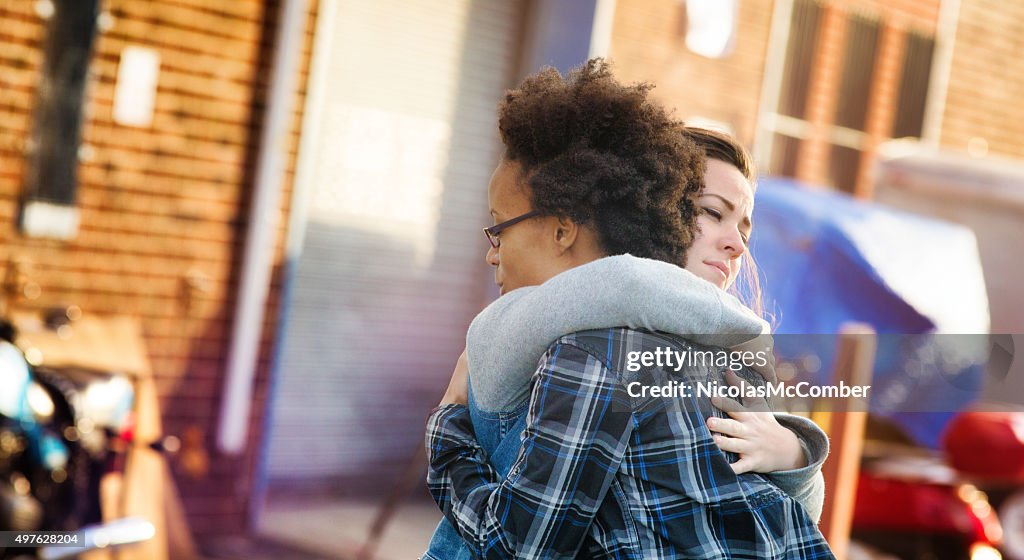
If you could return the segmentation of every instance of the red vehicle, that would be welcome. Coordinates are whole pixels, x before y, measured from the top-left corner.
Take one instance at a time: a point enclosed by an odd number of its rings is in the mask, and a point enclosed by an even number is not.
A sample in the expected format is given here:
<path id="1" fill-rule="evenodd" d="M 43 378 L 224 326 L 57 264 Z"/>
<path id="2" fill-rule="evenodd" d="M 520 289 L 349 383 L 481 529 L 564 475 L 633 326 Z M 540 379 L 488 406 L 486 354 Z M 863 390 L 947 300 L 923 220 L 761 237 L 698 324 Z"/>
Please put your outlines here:
<path id="1" fill-rule="evenodd" d="M 912 451 L 877 450 L 865 458 L 858 485 L 852 531 L 853 538 L 878 550 L 905 559 L 919 558 L 988 560 L 993 559 L 1024 560 L 1024 411 L 972 411 L 959 414 L 948 426 L 943 435 L 944 458 Z"/>
<path id="2" fill-rule="evenodd" d="M 1004 552 L 1010 560 L 1024 560 L 1024 410 L 973 410 L 958 415 L 945 431 L 944 445 L 950 465 L 985 491 L 996 510 L 1003 527 Z"/>

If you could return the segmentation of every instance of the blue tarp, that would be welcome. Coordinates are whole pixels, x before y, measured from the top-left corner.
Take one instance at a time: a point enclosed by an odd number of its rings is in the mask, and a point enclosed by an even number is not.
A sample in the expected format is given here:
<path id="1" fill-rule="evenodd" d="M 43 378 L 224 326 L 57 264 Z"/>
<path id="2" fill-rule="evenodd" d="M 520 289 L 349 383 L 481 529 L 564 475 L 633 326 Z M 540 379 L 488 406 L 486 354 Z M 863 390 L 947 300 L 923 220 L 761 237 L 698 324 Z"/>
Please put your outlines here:
<path id="1" fill-rule="evenodd" d="M 988 303 L 975 236 L 969 228 L 854 199 L 842 193 L 801 185 L 791 179 L 763 178 L 757 187 L 751 250 L 758 267 L 768 311 L 773 315 L 779 359 L 798 361 L 809 353 L 817 354 L 825 366 L 810 376 L 819 384 L 830 383 L 835 337 L 785 335 L 834 335 L 847 322 L 868 323 L 880 334 L 870 401 L 871 412 L 894 421 L 920 444 L 937 449 L 941 432 L 950 418 L 979 395 L 987 352 L 987 337 L 954 335 L 987 335 L 989 326 Z M 949 356 L 952 352 L 958 359 L 922 361 L 922 356 Z M 898 334 L 924 335 L 902 338 Z"/>

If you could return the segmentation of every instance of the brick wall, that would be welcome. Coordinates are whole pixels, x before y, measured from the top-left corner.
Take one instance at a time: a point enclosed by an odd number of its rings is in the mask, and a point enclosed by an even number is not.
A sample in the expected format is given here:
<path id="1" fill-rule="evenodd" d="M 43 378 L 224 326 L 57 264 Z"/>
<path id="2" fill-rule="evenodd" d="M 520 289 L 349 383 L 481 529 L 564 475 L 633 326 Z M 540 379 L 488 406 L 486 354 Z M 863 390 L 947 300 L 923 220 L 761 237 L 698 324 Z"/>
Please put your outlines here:
<path id="1" fill-rule="evenodd" d="M 699 116 L 729 124 L 740 139 L 750 146 L 754 136 L 773 6 L 772 0 L 744 0 L 739 3 L 738 28 L 733 52 L 722 59 L 710 59 L 691 52 L 685 43 L 683 2 L 659 0 L 627 0 L 616 2 L 609 56 L 617 65 L 616 73 L 626 81 L 653 81 L 657 85 L 653 95 L 668 106 L 676 108 L 678 116 L 684 119 Z"/>
<path id="2" fill-rule="evenodd" d="M 993 0 L 960 0 L 960 10 L 940 139 L 941 146 L 965 152 L 971 139 L 980 139 L 990 155 L 1024 158 L 1024 130 L 1017 124 L 1024 121 L 1024 109 L 1018 101 L 1024 97 L 1024 63 L 1018 54 L 1024 49 L 1024 5 Z M 906 0 L 836 0 L 828 3 L 845 11 L 863 10 L 882 16 L 890 45 L 889 57 L 880 57 L 876 64 L 876 73 L 888 71 L 889 80 L 876 80 L 875 89 L 891 88 L 899 68 L 897 58 L 902 56 L 903 35 L 909 28 L 932 34 L 936 34 L 941 3 L 937 0 L 918 1 Z M 858 192 L 864 196 L 871 196 L 870 169 L 875 145 L 887 136 L 887 128 L 876 120 L 873 137 L 869 142 L 867 154 L 861 161 L 862 177 L 858 184 Z M 878 113 L 883 116 L 892 110 L 883 99 Z M 820 182 L 820 176 L 811 176 L 806 179 Z"/>
<path id="3" fill-rule="evenodd" d="M 962 0 L 955 45 L 946 106 L 942 125 L 941 142 L 945 147 L 965 151 L 969 140 L 976 137 L 984 139 L 987 144 L 989 154 L 1024 159 L 1024 103 L 1024 61 L 1019 54 L 1024 51 L 1024 3 L 993 0 Z"/>
<path id="4" fill-rule="evenodd" d="M 809 136 L 802 141 L 795 176 L 812 184 L 832 184 L 838 174 L 835 167 L 842 164 L 834 158 L 834 146 L 828 130 L 836 123 L 836 113 L 839 108 L 841 76 L 844 67 L 851 63 L 845 59 L 847 47 L 847 30 L 852 15 L 863 15 L 878 23 L 879 31 L 874 57 L 869 66 L 872 79 L 868 93 L 864 126 L 864 139 L 857 161 L 848 163 L 854 182 L 846 187 L 861 198 L 871 198 L 873 190 L 873 164 L 880 144 L 891 137 L 893 119 L 900 92 L 906 34 L 910 29 L 933 35 L 937 27 L 939 2 L 935 1 L 915 2 L 900 0 L 884 3 L 873 0 L 853 1 L 825 2 L 811 74 L 806 119 L 811 125 Z"/>
<path id="5" fill-rule="evenodd" d="M 735 50 L 722 59 L 709 59 L 689 51 L 685 44 L 684 3 L 659 0 L 630 0 L 616 3 L 610 55 L 617 63 L 619 75 L 631 80 L 650 80 L 657 84 L 655 96 L 675 108 L 684 119 L 699 116 L 727 123 L 745 145 L 752 146 L 756 131 L 770 31 L 776 3 L 770 0 L 740 0 Z M 873 85 L 867 155 L 860 163 L 861 177 L 856 189 L 865 195 L 869 194 L 869 160 L 877 143 L 887 135 L 891 120 L 906 30 L 914 29 L 933 34 L 937 26 L 940 0 L 823 0 L 824 12 L 805 118 L 811 125 L 811 137 L 802 143 L 797 174 L 807 180 L 818 183 L 828 183 L 831 149 L 826 140 L 828 127 L 833 123 L 845 48 L 847 18 L 852 13 L 868 14 L 884 22 L 876 63 L 876 74 L 884 79 Z"/>
<path id="6" fill-rule="evenodd" d="M 84 105 L 83 158 L 79 168 L 78 206 L 82 215 L 79 235 L 67 242 L 22 237 L 15 224 L 24 182 L 26 142 L 31 132 L 46 23 L 34 10 L 35 1 L 0 0 L 0 219 L 0 266 L 19 261 L 26 280 L 40 287 L 38 297 L 11 300 L 16 308 L 37 309 L 74 302 L 86 313 L 133 314 L 141 319 L 157 382 L 166 433 L 179 435 L 190 425 L 201 429 L 212 462 L 208 475 L 194 480 L 172 463 L 192 528 L 199 535 L 243 530 L 266 399 L 268 365 L 275 337 L 285 227 L 299 131 L 300 114 L 315 14 L 309 13 L 299 92 L 289 143 L 290 155 L 277 234 L 275 269 L 265 323 L 247 452 L 237 459 L 219 456 L 213 448 L 242 250 L 246 230 L 261 119 L 277 21 L 278 1 L 240 0 L 212 4 L 203 0 L 104 0 L 102 8 L 112 16 L 112 26 L 98 33 Z M 146 128 L 125 127 L 112 121 L 113 93 L 120 52 L 127 45 L 140 45 L 158 50 L 161 61 L 153 124 Z"/>
<path id="7" fill-rule="evenodd" d="M 752 145 L 756 129 L 765 60 L 774 5 L 771 0 L 740 0 L 736 47 L 732 54 L 722 59 L 708 59 L 690 52 L 685 45 L 683 1 L 631 0 L 617 2 L 609 56 L 617 62 L 619 74 L 629 80 L 649 80 L 657 84 L 655 95 L 685 118 L 700 116 L 728 123 L 743 142 Z M 1019 53 L 1024 50 L 1024 4 L 991 0 L 962 0 L 940 142 L 945 147 L 965 151 L 972 138 L 975 146 L 987 146 L 988 154 L 1021 158 L 1024 154 L 1024 130 L 1016 124 L 1024 121 L 1024 69 Z M 871 164 L 877 144 L 889 136 L 907 32 L 913 30 L 934 36 L 938 31 L 941 0 L 822 0 L 829 24 L 819 36 L 815 73 L 830 80 L 812 87 L 806 117 L 812 124 L 811 138 L 802 142 L 797 175 L 814 183 L 828 183 L 831 150 L 825 139 L 826 129 L 834 120 L 837 80 L 842 64 L 846 19 L 854 12 L 880 18 L 883 25 L 874 70 L 879 79 L 872 87 L 865 155 L 860 160 L 855 191 L 862 196 L 871 197 Z"/>

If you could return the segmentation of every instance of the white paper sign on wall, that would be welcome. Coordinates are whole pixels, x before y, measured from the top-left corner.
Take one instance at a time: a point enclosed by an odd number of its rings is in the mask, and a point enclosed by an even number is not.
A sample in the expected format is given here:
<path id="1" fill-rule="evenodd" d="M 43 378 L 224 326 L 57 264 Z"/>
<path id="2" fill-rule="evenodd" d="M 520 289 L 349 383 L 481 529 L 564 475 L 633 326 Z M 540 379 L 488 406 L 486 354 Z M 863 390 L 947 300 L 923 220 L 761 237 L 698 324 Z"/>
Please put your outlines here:
<path id="1" fill-rule="evenodd" d="M 117 78 L 113 111 L 114 122 L 124 125 L 142 127 L 149 127 L 152 121 L 159 72 L 160 60 L 159 53 L 154 49 L 136 46 L 128 46 L 122 51 Z"/>
<path id="2" fill-rule="evenodd" d="M 687 25 L 686 44 L 689 49 L 695 53 L 710 58 L 721 58 L 730 54 L 734 47 L 737 24 L 738 0 L 685 0 L 687 13 Z"/>

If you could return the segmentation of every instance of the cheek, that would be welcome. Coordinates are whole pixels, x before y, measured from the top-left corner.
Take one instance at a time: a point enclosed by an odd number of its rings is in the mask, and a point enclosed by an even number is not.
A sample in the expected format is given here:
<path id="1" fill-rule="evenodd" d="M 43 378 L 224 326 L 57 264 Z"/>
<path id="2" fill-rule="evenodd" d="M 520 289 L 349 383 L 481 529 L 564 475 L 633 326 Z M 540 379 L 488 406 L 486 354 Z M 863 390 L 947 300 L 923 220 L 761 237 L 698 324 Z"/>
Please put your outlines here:
<path id="1" fill-rule="evenodd" d="M 526 269 L 529 267 L 529 253 L 518 249 L 510 244 L 507 248 L 503 245 L 501 249 L 500 261 L 502 269 L 507 277 L 521 277 Z"/>
<path id="2" fill-rule="evenodd" d="M 710 239 L 714 232 L 715 225 L 713 221 L 707 218 L 702 217 L 697 220 L 698 229 L 694 234 L 694 240 L 691 246 L 691 251 L 703 249 L 708 243 L 708 239 Z"/>
<path id="3" fill-rule="evenodd" d="M 717 229 L 721 227 L 721 224 L 709 216 L 703 215 L 697 218 L 698 231 L 696 233 L 696 238 L 706 237 L 714 234 Z"/>

